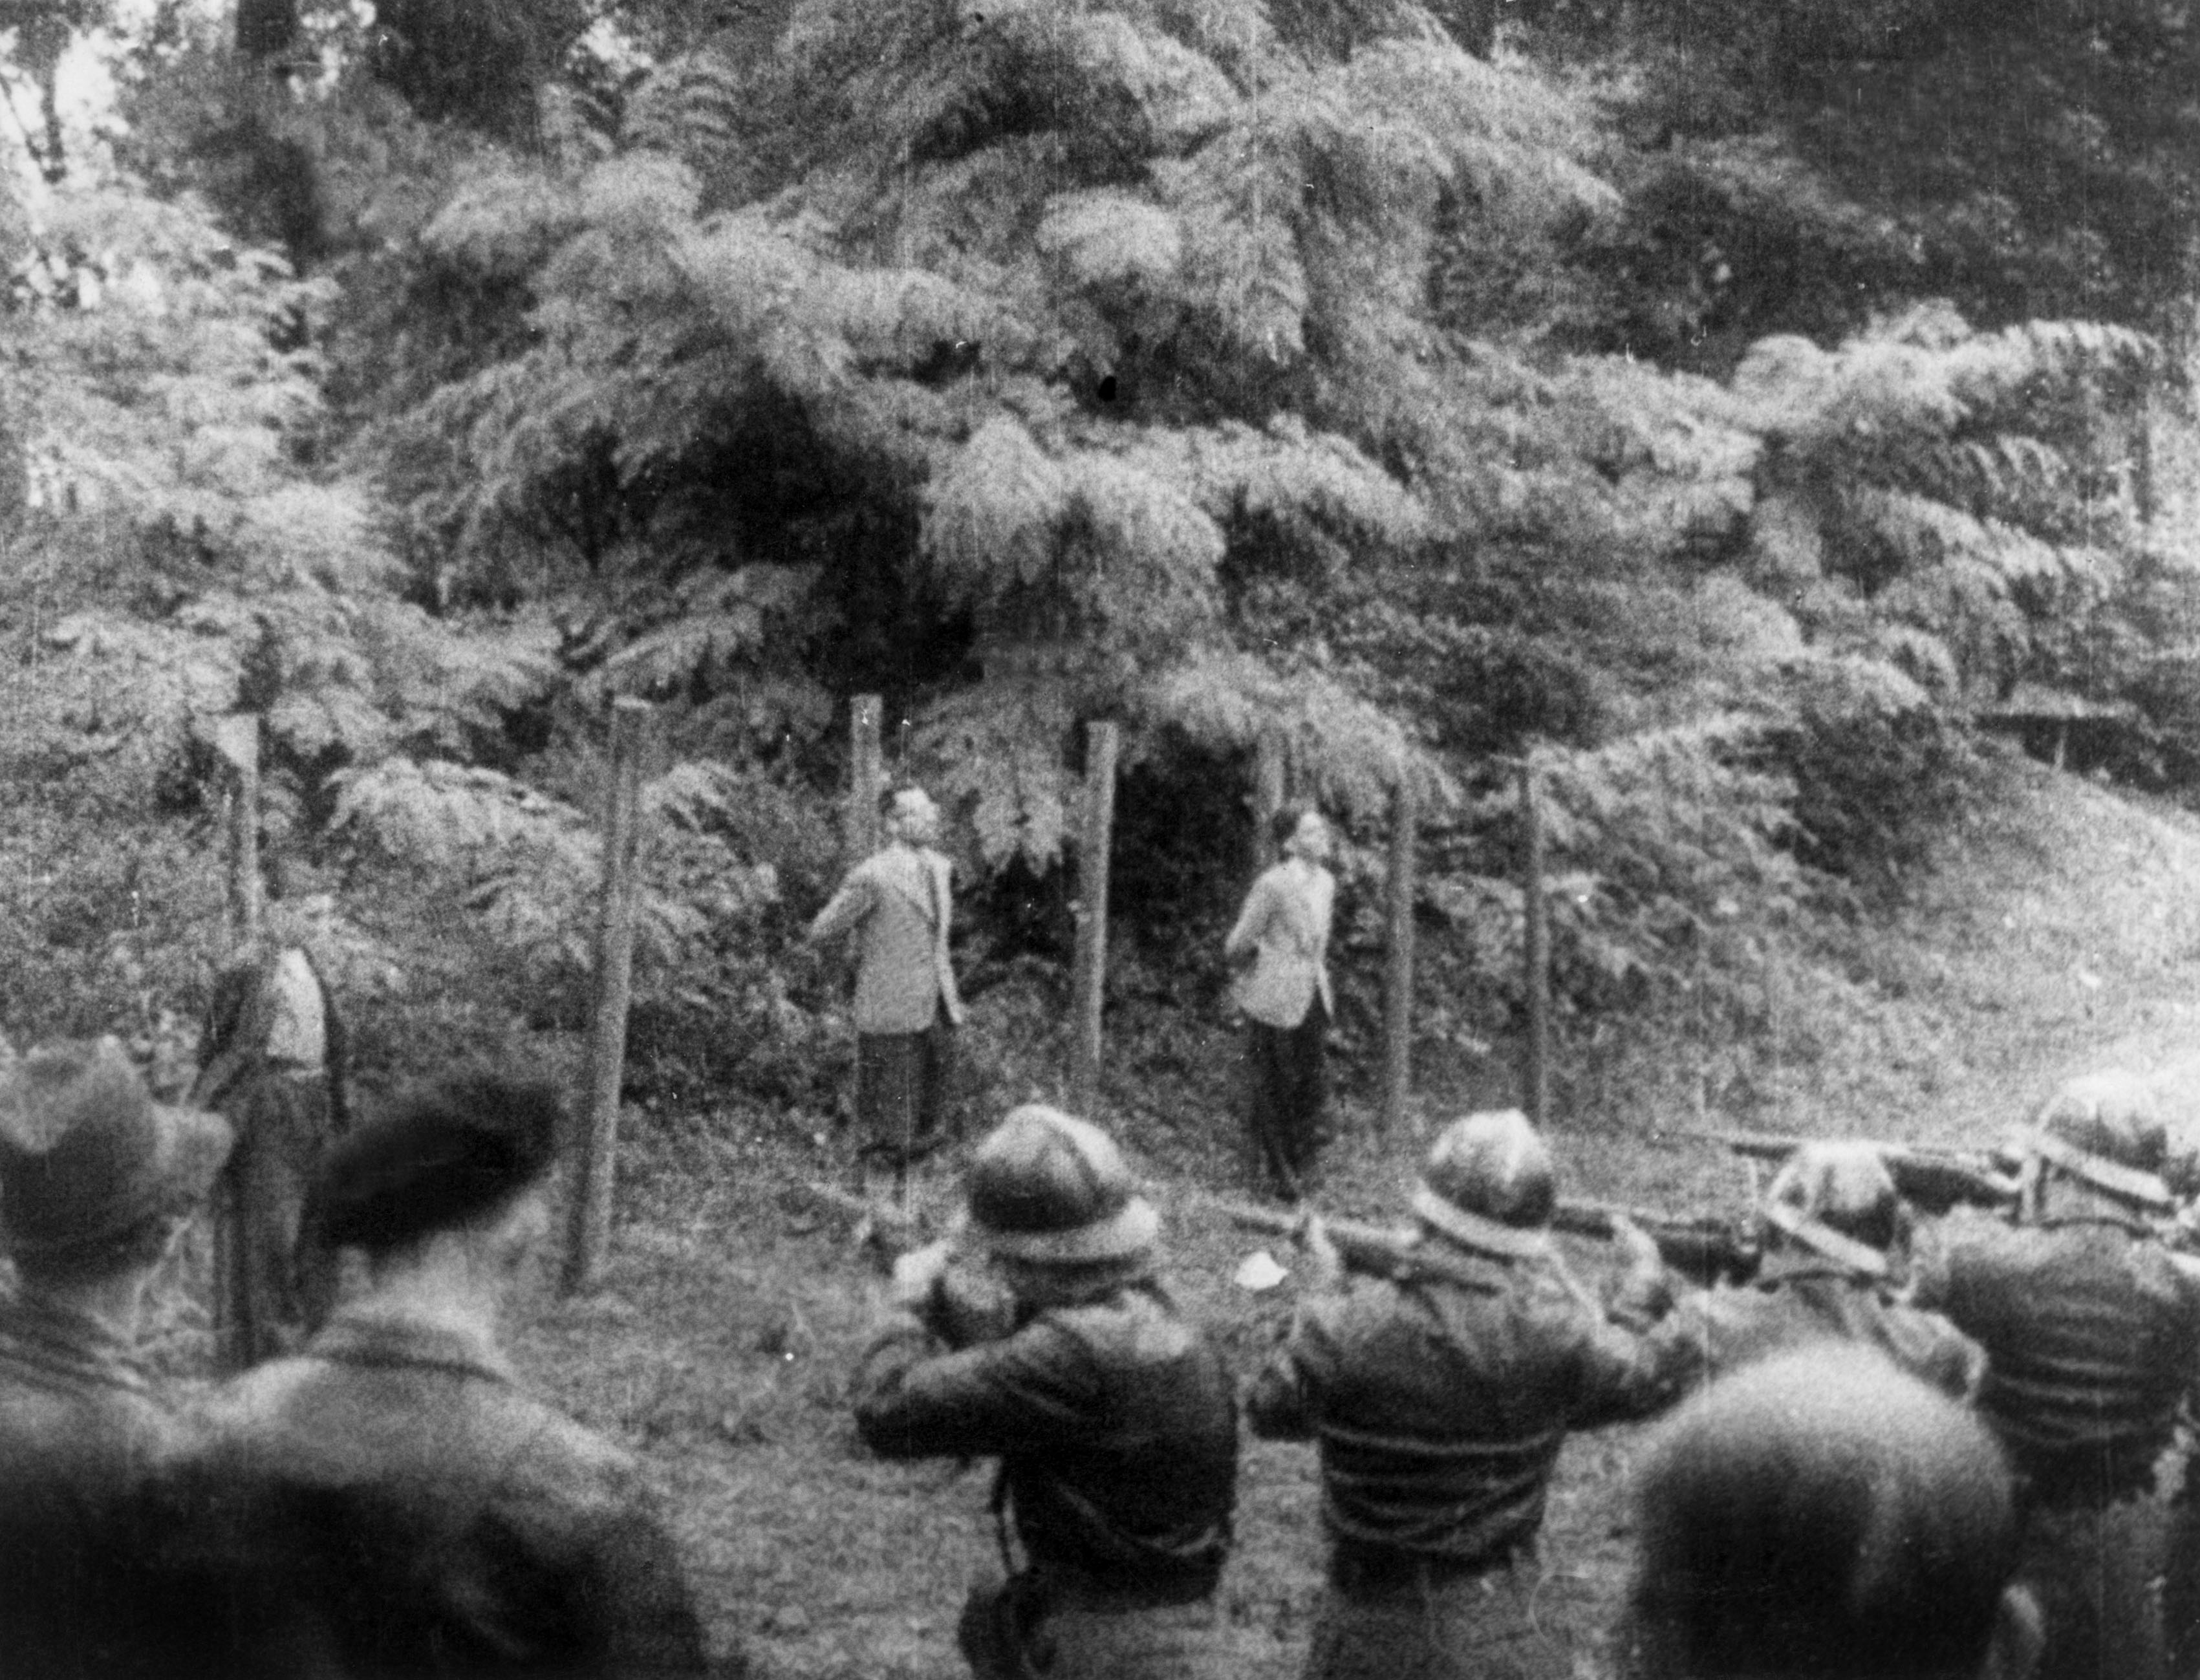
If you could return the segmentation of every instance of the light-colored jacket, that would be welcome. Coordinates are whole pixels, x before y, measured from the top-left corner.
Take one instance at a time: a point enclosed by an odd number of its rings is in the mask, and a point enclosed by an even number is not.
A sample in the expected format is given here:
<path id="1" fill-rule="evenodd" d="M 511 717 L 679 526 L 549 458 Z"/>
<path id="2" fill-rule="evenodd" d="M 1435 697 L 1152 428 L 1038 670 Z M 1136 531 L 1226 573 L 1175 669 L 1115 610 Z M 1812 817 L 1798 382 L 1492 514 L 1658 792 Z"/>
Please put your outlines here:
<path id="1" fill-rule="evenodd" d="M 965 1015 L 951 964 L 948 940 L 951 908 L 950 860 L 937 852 L 892 844 L 855 867 L 810 927 L 808 937 L 816 943 L 853 929 L 858 933 L 858 971 L 854 1005 L 855 1029 L 864 1035 L 910 1033 L 926 1030 L 943 1007 L 951 1023 L 960 1023 Z"/>
<path id="2" fill-rule="evenodd" d="M 1318 995 L 1326 1013 L 1335 1014 L 1325 959 L 1334 901 L 1334 877 L 1324 868 L 1304 870 L 1289 860 L 1265 870 L 1250 890 L 1240 915 L 1225 942 L 1225 957 L 1234 963 L 1256 952 L 1254 968 L 1233 984 L 1232 997 L 1237 1007 L 1255 1021 L 1287 1030 L 1301 1024 Z"/>

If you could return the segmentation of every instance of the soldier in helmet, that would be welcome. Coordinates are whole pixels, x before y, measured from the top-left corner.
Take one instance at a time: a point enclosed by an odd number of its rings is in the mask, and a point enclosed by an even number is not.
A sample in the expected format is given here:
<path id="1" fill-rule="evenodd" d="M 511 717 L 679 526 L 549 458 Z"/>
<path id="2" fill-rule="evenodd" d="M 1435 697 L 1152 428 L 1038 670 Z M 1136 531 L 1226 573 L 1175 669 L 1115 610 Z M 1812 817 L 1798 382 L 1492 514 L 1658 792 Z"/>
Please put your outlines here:
<path id="1" fill-rule="evenodd" d="M 1307 1672 L 1319 1680 L 1391 1680 L 1472 1674 L 1514 1680 L 1560 1680 L 1572 1673 L 1569 1653 L 1549 1618 L 1535 1616 L 1536 1546 L 1549 1481 L 1567 1431 L 1648 1414 L 1670 1396 L 1650 1349 L 1606 1312 L 1565 1270 L 1548 1229 L 1556 1201 L 1552 1164 L 1542 1140 L 1518 1111 L 1473 1115 L 1453 1123 L 1436 1142 L 1410 1205 L 1427 1244 L 1444 1255 L 1446 1273 L 1361 1281 L 1348 1291 L 1316 1224 L 1317 1288 L 1300 1306 L 1290 1335 L 1256 1379 L 1247 1410 L 1258 1434 L 1319 1441 L 1331 1564 Z M 1621 1228 L 1633 1261 L 1621 1295 L 1641 1296 L 1659 1283 L 1657 1251 L 1638 1229 Z M 1462 1267 L 1481 1274 L 1478 1285 L 1450 1275 Z"/>
<path id="2" fill-rule="evenodd" d="M 1775 1178 L 1762 1209 L 1764 1258 L 1749 1283 L 1687 1294 L 1651 1334 L 1670 1375 L 1685 1387 L 1694 1386 L 1776 1352 L 1826 1339 L 1874 1347 L 1902 1367 L 1958 1399 L 1973 1394 L 1984 1370 L 1984 1352 L 1940 1314 L 1904 1303 L 1895 1278 L 1908 1213 L 1877 1150 L 1863 1143 L 1825 1142 L 1799 1149 Z"/>
<path id="3" fill-rule="evenodd" d="M 1159 1219 L 1105 1133 L 1050 1107 L 1018 1108 L 976 1150 L 967 1175 L 968 1234 L 1006 1288 L 1007 1308 L 989 1305 L 941 1244 L 904 1256 L 895 1268 L 892 1314 L 863 1356 L 855 1383 L 856 1420 L 864 1442 L 885 1457 L 998 1456 L 1003 1555 L 1010 1554 L 1009 1518 L 1027 1561 L 1003 1583 L 974 1590 L 958 1631 L 962 1651 L 980 1677 L 1179 1677 L 1203 1671 L 1215 1633 L 1211 1597 L 1230 1544 L 1236 1470 L 1236 1419 L 1230 1379 L 1215 1349 L 1181 1316 L 1160 1278 Z"/>
<path id="4" fill-rule="evenodd" d="M 1912 1299 L 1939 1309 L 1985 1348 L 1987 1364 L 1976 1402 L 2017 1471 L 2026 1521 L 2022 1576 L 2041 1599 L 2048 1640 L 2040 1672 L 2048 1679 L 2149 1680 L 2164 1672 L 2161 1513 L 2152 1494 L 2154 1466 L 2169 1444 L 2180 1407 L 2200 1371 L 2200 1285 L 2182 1273 L 2156 1231 L 2174 1204 L 2161 1175 L 2165 1148 L 2161 1131 L 2111 1107 L 2051 1103 L 2023 1140 L 2020 1197 L 2014 1225 L 1957 1212 L 1917 1245 Z"/>

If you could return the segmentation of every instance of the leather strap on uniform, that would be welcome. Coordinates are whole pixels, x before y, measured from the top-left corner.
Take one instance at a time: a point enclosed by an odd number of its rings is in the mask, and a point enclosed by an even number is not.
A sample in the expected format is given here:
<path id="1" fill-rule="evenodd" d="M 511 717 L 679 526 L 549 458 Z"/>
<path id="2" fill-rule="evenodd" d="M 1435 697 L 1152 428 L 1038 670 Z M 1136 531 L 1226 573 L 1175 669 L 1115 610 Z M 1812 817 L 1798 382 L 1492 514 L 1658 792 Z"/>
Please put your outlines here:
<path id="1" fill-rule="evenodd" d="M 2162 1179 L 2156 1174 L 2131 1168 L 2080 1150 L 2045 1132 L 2037 1130 L 2027 1140 L 2027 1149 L 2043 1162 L 2099 1191 L 2156 1212 L 2173 1212 L 2176 1203 Z"/>
<path id="2" fill-rule="evenodd" d="M 1784 1203 L 1770 1202 L 1763 1209 L 1765 1220 L 1782 1233 L 1858 1273 L 1878 1280 L 1887 1277 L 1890 1267 L 1884 1254 Z"/>

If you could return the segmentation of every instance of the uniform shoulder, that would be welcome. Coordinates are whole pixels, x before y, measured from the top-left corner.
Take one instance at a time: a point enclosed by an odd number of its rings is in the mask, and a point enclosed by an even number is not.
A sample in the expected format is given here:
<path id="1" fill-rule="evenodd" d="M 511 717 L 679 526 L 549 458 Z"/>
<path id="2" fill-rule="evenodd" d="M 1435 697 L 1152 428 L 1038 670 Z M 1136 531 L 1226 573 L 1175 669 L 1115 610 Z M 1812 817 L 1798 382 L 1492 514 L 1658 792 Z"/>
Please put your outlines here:
<path id="1" fill-rule="evenodd" d="M 1154 1363 L 1183 1358 L 1209 1345 L 1205 1332 L 1173 1303 L 1143 1289 L 1129 1289 L 1097 1302 L 1052 1308 L 1042 1313 L 1021 1334 L 1061 1338 L 1074 1343 L 1090 1356 L 1104 1361 Z"/>
<path id="2" fill-rule="evenodd" d="M 512 1490 L 581 1506 L 625 1507 L 648 1502 L 648 1484 L 639 1460 L 618 1443 L 544 1402 L 515 1389 L 504 1391 L 494 1422 L 495 1432 L 516 1442 L 516 1449 L 503 1466 L 502 1484 Z"/>

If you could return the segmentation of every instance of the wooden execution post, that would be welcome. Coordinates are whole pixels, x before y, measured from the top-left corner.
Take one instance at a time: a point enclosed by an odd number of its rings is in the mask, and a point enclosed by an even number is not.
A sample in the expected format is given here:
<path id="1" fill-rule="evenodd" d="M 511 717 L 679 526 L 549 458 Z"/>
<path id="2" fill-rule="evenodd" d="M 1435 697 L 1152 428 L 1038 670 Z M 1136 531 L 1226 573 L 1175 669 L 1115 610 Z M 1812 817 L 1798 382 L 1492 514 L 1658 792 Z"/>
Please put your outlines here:
<path id="1" fill-rule="evenodd" d="M 1415 875 L 1417 832 L 1416 800 L 1410 776 L 1401 765 L 1394 790 L 1386 901 L 1387 919 L 1384 1002 L 1384 1076 L 1378 1128 L 1384 1136 L 1395 1136 L 1404 1129 L 1411 1101 Z"/>
<path id="2" fill-rule="evenodd" d="M 885 782 L 881 737 L 882 701 L 877 694 L 855 696 L 851 711 L 851 792 L 844 826 L 844 840 L 848 863 L 858 863 L 878 851 L 882 842 L 879 801 Z"/>
<path id="3" fill-rule="evenodd" d="M 639 897 L 642 825 L 640 797 L 643 763 L 653 711 L 646 701 L 623 696 L 613 702 L 611 765 L 604 840 L 604 874 L 595 940 L 594 1012 L 586 1060 L 587 1125 L 569 1209 L 569 1232 L 560 1287 L 568 1295 L 590 1285 L 606 1245 L 611 1215 L 620 1097 L 629 1002 L 634 930 Z"/>
<path id="4" fill-rule="evenodd" d="M 1539 1131 L 1548 1124 L 1549 1108 L 1549 943 L 1547 901 L 1544 891 L 1544 846 L 1532 757 L 1520 761 L 1520 797 L 1526 853 L 1523 883 L 1524 916 L 1524 986 L 1528 1016 L 1524 1104 Z"/>
<path id="5" fill-rule="evenodd" d="M 1279 853 L 1269 831 L 1272 820 L 1285 802 L 1287 770 L 1286 744 L 1279 730 L 1264 729 L 1257 738 L 1252 807 L 1255 826 L 1251 874 L 1256 875 L 1277 861 Z"/>
<path id="6" fill-rule="evenodd" d="M 244 945 L 256 939 L 260 930 L 263 902 L 258 846 L 260 719 L 257 714 L 245 713 L 221 717 L 214 725 L 214 743 L 229 769 L 225 844 L 226 922 L 232 945 Z"/>
<path id="7" fill-rule="evenodd" d="M 1109 869 L 1119 727 L 1110 721 L 1087 724 L 1083 825 L 1078 859 L 1079 904 L 1074 957 L 1074 1039 L 1070 1083 L 1072 1112 L 1088 1118 L 1095 1116 L 1100 1088 Z"/>

